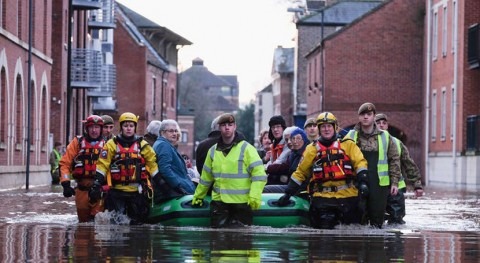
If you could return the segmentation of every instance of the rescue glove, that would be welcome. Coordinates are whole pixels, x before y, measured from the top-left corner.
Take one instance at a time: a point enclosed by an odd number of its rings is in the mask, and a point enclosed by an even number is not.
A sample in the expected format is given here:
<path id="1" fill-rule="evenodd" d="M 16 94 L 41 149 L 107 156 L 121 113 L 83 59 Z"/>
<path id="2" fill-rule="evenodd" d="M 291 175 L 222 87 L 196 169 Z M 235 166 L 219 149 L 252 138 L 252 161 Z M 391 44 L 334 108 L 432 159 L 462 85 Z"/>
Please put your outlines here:
<path id="1" fill-rule="evenodd" d="M 63 193 L 64 197 L 72 197 L 70 196 L 75 195 L 75 191 L 71 186 L 71 182 L 69 181 L 65 181 L 61 183 L 61 184 L 63 188 Z"/>
<path id="2" fill-rule="evenodd" d="M 103 176 L 98 174 L 95 177 L 93 184 L 89 190 L 88 197 L 89 195 L 90 203 L 94 203 L 101 199 L 102 195 Z"/>
<path id="3" fill-rule="evenodd" d="M 261 200 L 257 198 L 250 196 L 248 199 L 247 205 L 248 204 L 251 208 L 253 210 L 258 210 L 260 208 L 261 204 Z"/>
<path id="4" fill-rule="evenodd" d="M 362 198 L 366 198 L 369 196 L 368 179 L 368 174 L 366 170 L 362 170 L 357 174 L 357 178 L 359 194 Z"/>
<path id="5" fill-rule="evenodd" d="M 277 204 L 279 206 L 285 206 L 289 204 L 291 195 L 286 193 L 278 199 Z"/>
<path id="6" fill-rule="evenodd" d="M 193 197 L 192 202 L 192 207 L 202 207 L 203 205 L 203 201 L 202 199 L 198 199 L 195 197 Z"/>
<path id="7" fill-rule="evenodd" d="M 290 199 L 292 195 L 296 194 L 300 187 L 295 181 L 291 180 L 290 180 L 285 191 L 285 194 L 281 197 L 278 199 L 277 204 L 279 206 L 285 206 L 289 204 Z"/>

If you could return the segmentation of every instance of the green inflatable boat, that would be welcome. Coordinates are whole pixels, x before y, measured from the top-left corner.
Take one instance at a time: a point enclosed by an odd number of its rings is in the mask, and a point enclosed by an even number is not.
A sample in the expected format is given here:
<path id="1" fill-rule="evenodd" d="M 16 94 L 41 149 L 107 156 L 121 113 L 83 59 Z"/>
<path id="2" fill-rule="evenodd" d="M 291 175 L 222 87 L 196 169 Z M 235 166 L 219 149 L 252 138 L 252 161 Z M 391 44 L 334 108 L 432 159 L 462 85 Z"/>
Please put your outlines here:
<path id="1" fill-rule="evenodd" d="M 148 219 L 149 223 L 159 223 L 165 226 L 191 226 L 210 227 L 210 197 L 208 196 L 204 199 L 202 207 L 192 207 L 191 203 L 193 195 L 187 195 L 185 196 L 176 198 L 160 204 L 155 204 L 151 211 Z M 290 203 L 286 206 L 281 207 L 277 205 L 277 200 L 283 195 L 279 193 L 264 193 L 262 196 L 262 203 L 260 209 L 254 211 L 253 225 L 262 226 L 267 226 L 279 228 L 302 225 L 309 226 L 309 221 L 308 216 L 309 202 L 302 198 L 294 196 L 290 197 Z"/>

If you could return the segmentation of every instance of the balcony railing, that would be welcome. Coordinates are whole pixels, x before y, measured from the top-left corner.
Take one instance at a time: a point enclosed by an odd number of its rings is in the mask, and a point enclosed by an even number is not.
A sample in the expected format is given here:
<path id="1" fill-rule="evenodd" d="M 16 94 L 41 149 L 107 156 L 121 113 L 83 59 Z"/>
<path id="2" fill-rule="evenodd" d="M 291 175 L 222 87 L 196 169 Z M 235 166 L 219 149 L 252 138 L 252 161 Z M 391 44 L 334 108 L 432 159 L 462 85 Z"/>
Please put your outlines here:
<path id="1" fill-rule="evenodd" d="M 101 9 L 95 10 L 90 11 L 90 14 L 88 22 L 89 27 L 99 29 L 106 29 L 115 28 L 114 13 L 114 0 L 101 0 L 102 5 Z"/>
<path id="2" fill-rule="evenodd" d="M 72 49 L 71 70 L 71 88 L 100 88 L 102 80 L 102 56 L 100 51 L 89 49 Z"/>
<path id="3" fill-rule="evenodd" d="M 93 88 L 88 90 L 87 94 L 91 97 L 112 97 L 114 94 L 116 90 L 116 69 L 115 65 L 112 64 L 102 65 L 102 79 L 101 86 L 97 88 Z"/>
<path id="4" fill-rule="evenodd" d="M 78 10 L 89 10 L 100 9 L 102 6 L 101 0 L 72 0 L 72 5 L 73 9 Z"/>

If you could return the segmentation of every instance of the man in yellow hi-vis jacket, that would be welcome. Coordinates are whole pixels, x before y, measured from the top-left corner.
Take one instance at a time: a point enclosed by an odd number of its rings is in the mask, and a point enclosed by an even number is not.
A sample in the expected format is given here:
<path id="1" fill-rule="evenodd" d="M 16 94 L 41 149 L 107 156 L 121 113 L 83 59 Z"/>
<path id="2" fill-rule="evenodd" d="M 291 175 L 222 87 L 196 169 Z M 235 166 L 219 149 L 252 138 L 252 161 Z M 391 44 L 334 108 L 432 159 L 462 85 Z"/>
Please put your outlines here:
<path id="1" fill-rule="evenodd" d="M 209 149 L 203 168 L 200 180 L 195 192 L 192 202 L 193 206 L 201 205 L 210 187 L 213 186 L 212 191 L 212 200 L 210 208 L 211 220 L 211 226 L 216 228 L 248 225 L 252 225 L 253 217 L 252 209 L 258 209 L 261 204 L 261 195 L 267 179 L 262 161 L 254 147 L 244 140 L 239 137 L 236 131 L 236 125 L 234 115 L 226 113 L 220 117 L 218 122 L 221 136 L 216 144 Z"/>

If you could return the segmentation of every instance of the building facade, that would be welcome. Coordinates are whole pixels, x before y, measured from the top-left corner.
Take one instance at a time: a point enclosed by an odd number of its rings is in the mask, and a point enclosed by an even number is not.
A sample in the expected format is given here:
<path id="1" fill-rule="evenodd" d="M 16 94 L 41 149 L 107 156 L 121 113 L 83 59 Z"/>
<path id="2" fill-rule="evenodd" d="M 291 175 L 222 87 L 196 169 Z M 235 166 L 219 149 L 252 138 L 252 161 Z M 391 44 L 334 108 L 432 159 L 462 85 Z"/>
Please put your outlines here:
<path id="1" fill-rule="evenodd" d="M 426 11 L 425 36 L 425 56 L 424 111 L 424 157 L 427 168 L 426 173 L 429 182 L 436 183 L 446 183 L 455 185 L 480 186 L 480 170 L 479 143 L 480 137 L 478 119 L 480 112 L 479 102 L 480 94 L 479 88 L 480 84 L 479 57 L 480 44 L 478 24 L 480 20 L 480 2 L 473 0 L 428 0 L 425 4 Z"/>

